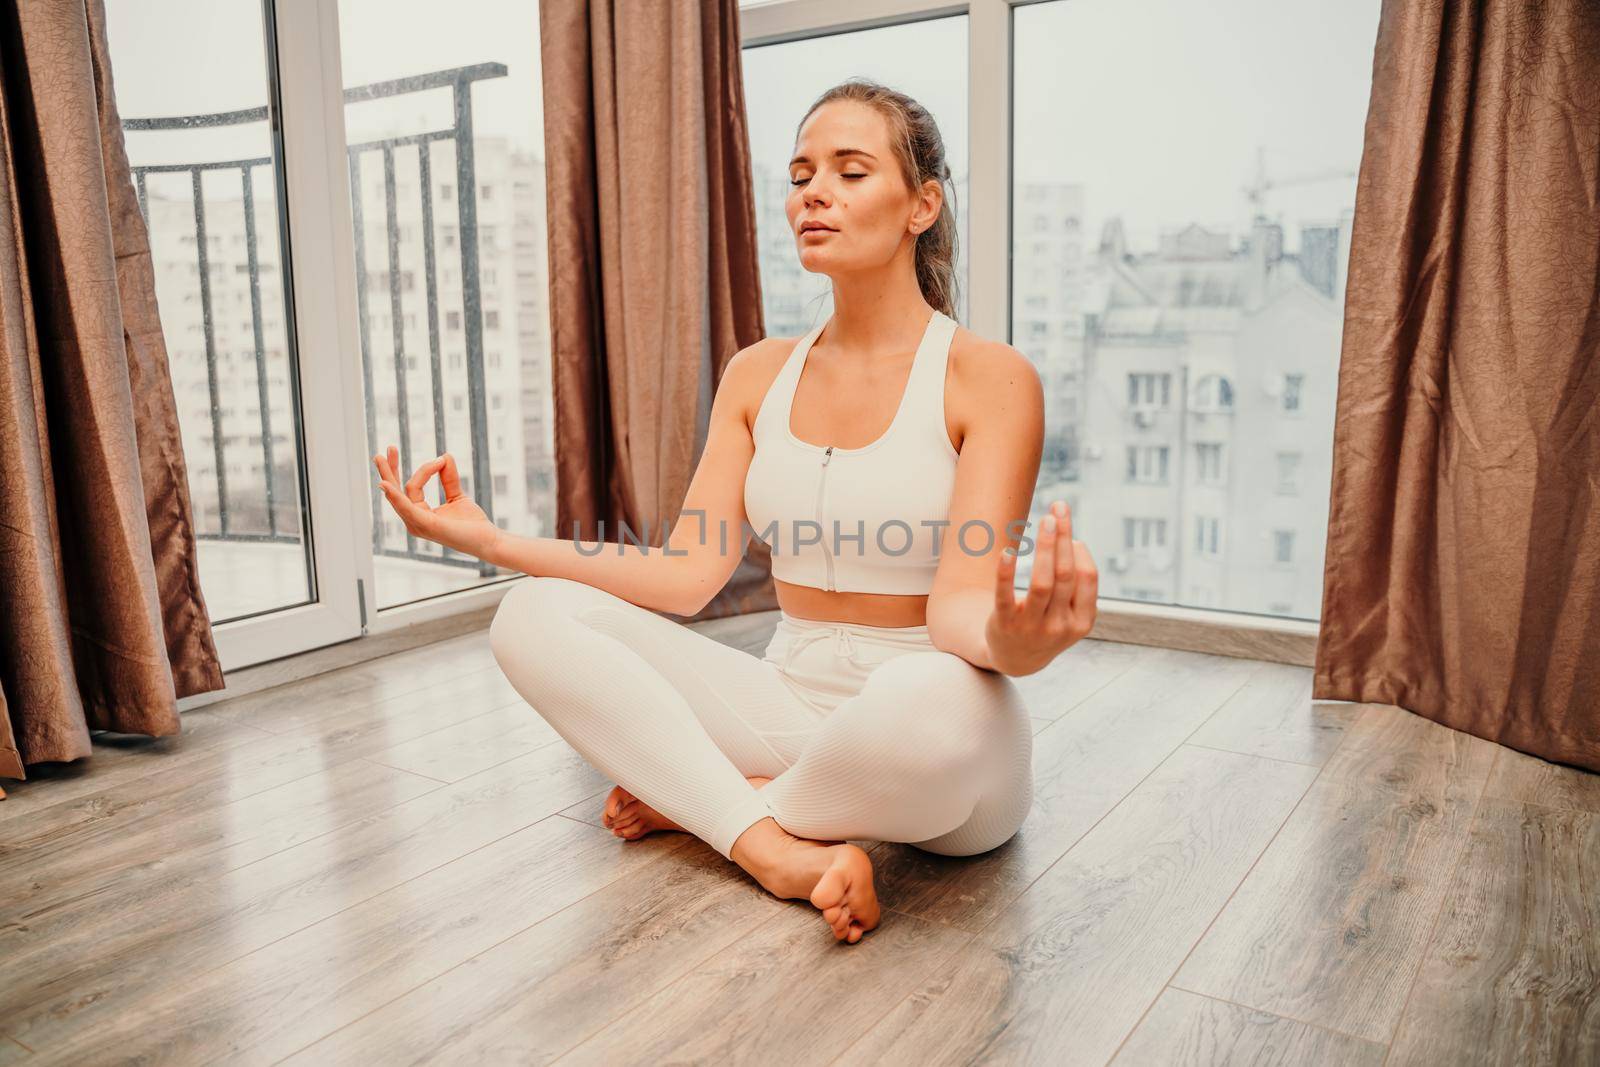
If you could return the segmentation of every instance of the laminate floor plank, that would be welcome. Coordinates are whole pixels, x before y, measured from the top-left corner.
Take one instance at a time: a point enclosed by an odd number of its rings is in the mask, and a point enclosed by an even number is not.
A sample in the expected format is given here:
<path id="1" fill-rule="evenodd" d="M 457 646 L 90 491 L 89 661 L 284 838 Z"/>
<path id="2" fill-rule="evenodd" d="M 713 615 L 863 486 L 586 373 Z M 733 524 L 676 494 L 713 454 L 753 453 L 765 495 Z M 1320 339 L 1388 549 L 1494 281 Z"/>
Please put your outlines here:
<path id="1" fill-rule="evenodd" d="M 419 1064 L 443 1062 L 545 1064 L 615 1021 L 635 1018 L 640 1005 L 677 979 L 785 911 L 816 912 L 803 902 L 779 902 L 702 842 L 679 835 L 682 844 L 668 859 L 641 867 L 633 876 L 618 880 L 300 1051 L 287 1064 Z M 607 836 L 624 853 L 661 835 L 626 844 Z M 817 917 L 815 934 L 830 938 Z M 795 969 L 796 981 L 813 977 Z"/>
<path id="2" fill-rule="evenodd" d="M 1174 986 L 1385 1044 L 1390 1040 L 1473 816 L 1497 746 L 1388 705 L 1367 705 L 1309 794 L 1173 981 Z"/>
<path id="3" fill-rule="evenodd" d="M 1181 990 L 1167 989 L 1112 1062 L 1117 1067 L 1223 1067 L 1234 1064 L 1249 1064 L 1253 1067 L 1384 1067 L 1385 1046 Z"/>
<path id="4" fill-rule="evenodd" d="M 1486 795 L 1548 807 L 1600 814 L 1600 774 L 1575 767 L 1551 763 L 1540 758 L 1502 747 L 1485 791 Z"/>
<path id="5" fill-rule="evenodd" d="M 1250 661 L 1167 650 L 1143 649 L 1139 666 L 1122 673 L 1034 737 L 1035 802 L 1019 834 L 1001 847 L 975 858 L 940 857 L 902 844 L 882 844 L 872 850 L 881 896 L 893 907 L 919 917 L 976 931 L 984 926 L 1159 765 L 1242 684 L 1259 665 Z"/>
<path id="6" fill-rule="evenodd" d="M 1567 1065 L 1600 1063 L 1600 814 L 1541 807 L 1489 796 L 1479 805 L 1466 853 L 1449 894 L 1393 1044 L 1391 1064 L 1496 1063 Z"/>
<path id="7" fill-rule="evenodd" d="M 456 782 L 503 762 L 562 739 L 552 726 L 519 698 L 514 702 L 375 752 L 365 757 L 371 761 L 445 782 Z"/>
<path id="8" fill-rule="evenodd" d="M 105 903 L 144 882 L 180 876 L 195 879 L 221 875 L 348 824 L 376 816 L 398 804 L 439 788 L 441 783 L 405 772 L 356 759 L 226 803 L 185 805 L 186 792 L 137 820 L 108 819 L 76 825 L 61 843 L 36 842 L 15 861 L 0 868 L 0 921 L 26 922 L 78 899 Z"/>
<path id="9" fill-rule="evenodd" d="M 218 967 L 530 825 L 598 789 L 604 780 L 568 747 L 550 745 L 452 785 L 433 790 L 370 819 L 344 827 L 218 877 L 183 877 L 139 884 L 126 893 L 108 892 L 103 900 L 79 901 L 0 931 L 0 957 L 7 960 L 7 981 L 0 984 L 0 1014 L 12 1035 L 37 1051 L 113 1016 L 143 988 L 171 981 L 173 976 Z"/>
<path id="10" fill-rule="evenodd" d="M 116 785 L 156 774 L 169 777 L 184 774 L 184 767 L 214 751 L 254 743 L 268 736 L 262 731 L 242 725 L 204 709 L 182 714 L 182 732 L 158 738 L 100 732 L 92 735 L 93 755 L 86 759 L 65 763 L 34 764 L 27 768 L 29 778 L 19 781 L 5 780 L 6 799 L 0 800 L 0 846 L 15 840 L 19 831 L 9 824 L 26 816 L 31 821 L 44 810 L 101 793 Z"/>
<path id="11" fill-rule="evenodd" d="M 599 889 L 664 857 L 688 839 L 662 837 L 627 845 L 596 828 L 551 816 L 211 970 L 194 975 L 174 975 L 125 1000 L 115 1015 L 36 1047 L 40 1063 L 80 1064 L 121 1059 L 190 1063 L 272 1064 L 407 993 Z"/>
<path id="12" fill-rule="evenodd" d="M 813 907 L 787 908 L 677 979 L 561 1057 L 558 1063 L 605 1065 L 675 1062 L 777 1065 L 827 1064 L 971 937 L 965 932 L 905 915 L 888 915 L 871 935 L 854 945 L 837 943 Z"/>
<path id="13" fill-rule="evenodd" d="M 1316 768 L 1184 745 L 910 998 L 904 1000 L 840 1061 L 849 1065 L 887 1062 L 1104 1064 L 1114 1055 L 1315 778 Z"/>
<path id="14" fill-rule="evenodd" d="M 1073 646 L 1040 671 L 1013 679 L 1029 707 L 1032 716 L 1054 722 L 1121 675 L 1141 664 L 1147 658 L 1140 646 L 1092 640 L 1084 640 Z"/>
<path id="15" fill-rule="evenodd" d="M 385 751 L 409 740 L 491 711 L 506 698 L 500 687 L 487 678 L 455 686 L 452 701 L 426 691 L 404 694 L 348 712 L 327 709 L 330 721 L 322 727 L 302 726 L 290 733 L 272 733 L 231 724 L 243 740 L 185 751 L 141 776 L 105 774 L 97 791 L 83 790 L 39 811 L 8 833 L 0 832 L 0 857 L 20 863 L 40 853 L 79 847 L 79 837 L 133 832 L 136 826 L 150 820 L 168 821 L 207 807 L 218 808 L 298 780 L 346 762 Z M 513 692 L 517 707 L 527 707 Z"/>
<path id="16" fill-rule="evenodd" d="M 1347 729 L 1360 712 L 1360 704 L 1311 700 L 1312 670 L 1303 667 L 1263 663 L 1241 689 L 1231 697 L 1194 733 L 1190 743 L 1230 751 L 1321 766 L 1340 744 Z"/>

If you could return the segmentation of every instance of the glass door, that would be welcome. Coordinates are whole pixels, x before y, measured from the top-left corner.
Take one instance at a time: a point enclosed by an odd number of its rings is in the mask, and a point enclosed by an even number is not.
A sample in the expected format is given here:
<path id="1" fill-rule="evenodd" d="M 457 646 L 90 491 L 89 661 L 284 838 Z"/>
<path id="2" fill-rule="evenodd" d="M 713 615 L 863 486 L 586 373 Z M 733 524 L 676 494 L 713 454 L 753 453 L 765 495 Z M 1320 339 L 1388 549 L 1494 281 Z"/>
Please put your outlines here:
<path id="1" fill-rule="evenodd" d="M 133 0 L 107 0 L 107 19 L 118 107 L 150 246 L 193 503 L 202 587 L 225 671 L 356 636 L 362 625 L 346 467 L 338 334 L 326 288 L 326 208 L 311 155 L 286 149 L 279 47 L 271 5 L 258 0 L 172 0 L 156 6 Z M 309 457 L 337 452 L 339 463 L 313 463 Z"/>

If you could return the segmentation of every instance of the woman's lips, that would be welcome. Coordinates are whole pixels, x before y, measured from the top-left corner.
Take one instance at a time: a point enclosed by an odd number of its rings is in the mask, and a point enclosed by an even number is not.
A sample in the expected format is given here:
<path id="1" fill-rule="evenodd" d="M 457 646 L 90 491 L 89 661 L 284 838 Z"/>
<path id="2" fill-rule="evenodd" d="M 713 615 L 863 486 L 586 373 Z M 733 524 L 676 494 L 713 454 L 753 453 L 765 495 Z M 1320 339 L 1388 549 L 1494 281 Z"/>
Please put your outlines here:
<path id="1" fill-rule="evenodd" d="M 801 231 L 800 235 L 802 239 L 809 238 L 819 238 L 835 234 L 837 231 L 831 229 L 821 228 L 809 228 Z"/>

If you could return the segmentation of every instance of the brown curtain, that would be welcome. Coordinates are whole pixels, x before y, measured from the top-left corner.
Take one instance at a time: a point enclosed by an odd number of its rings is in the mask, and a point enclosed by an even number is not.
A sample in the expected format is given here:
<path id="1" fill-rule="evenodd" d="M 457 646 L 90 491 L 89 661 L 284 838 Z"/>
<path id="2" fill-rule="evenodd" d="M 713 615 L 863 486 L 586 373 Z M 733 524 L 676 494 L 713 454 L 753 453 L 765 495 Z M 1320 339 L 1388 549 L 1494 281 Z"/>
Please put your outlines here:
<path id="1" fill-rule="evenodd" d="M 223 681 L 201 592 L 181 439 L 155 297 L 153 268 L 114 100 L 102 1 L 19 2 L 0 1 L 0 458 L 0 776 L 22 778 L 25 764 L 74 760 L 90 755 L 90 728 L 159 736 L 179 732 L 176 697 L 222 688 Z"/>
<path id="2" fill-rule="evenodd" d="M 733 354 L 764 335 L 736 0 L 541 0 L 540 16 L 545 122 L 557 485 L 557 537 L 598 537 L 617 542 L 623 521 L 639 540 L 660 546 L 665 523 L 675 523 L 703 444 L 710 398 Z M 713 618 L 776 607 L 766 546 L 753 538 L 751 552 L 725 588 L 695 619 Z"/>
<path id="3" fill-rule="evenodd" d="M 1547 759 L 1600 770 L 1600 358 L 1600 5 L 1591 0 L 1384 1 L 1353 228 L 1338 400 L 1322 627 L 1315 662 L 1314 697 L 1395 704 L 1452 727 Z"/>

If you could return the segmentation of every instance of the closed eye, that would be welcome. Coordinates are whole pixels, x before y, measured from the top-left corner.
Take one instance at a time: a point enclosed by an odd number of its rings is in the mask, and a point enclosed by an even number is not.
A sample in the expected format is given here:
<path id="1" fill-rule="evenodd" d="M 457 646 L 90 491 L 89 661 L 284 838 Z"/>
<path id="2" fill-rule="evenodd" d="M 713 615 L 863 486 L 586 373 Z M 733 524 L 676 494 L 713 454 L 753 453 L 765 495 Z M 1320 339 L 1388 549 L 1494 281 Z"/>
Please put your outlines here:
<path id="1" fill-rule="evenodd" d="M 866 174 L 852 173 L 842 173 L 840 177 L 851 179 L 859 179 L 870 176 Z M 800 186 L 809 182 L 810 178 L 805 178 L 791 179 L 791 186 Z"/>

